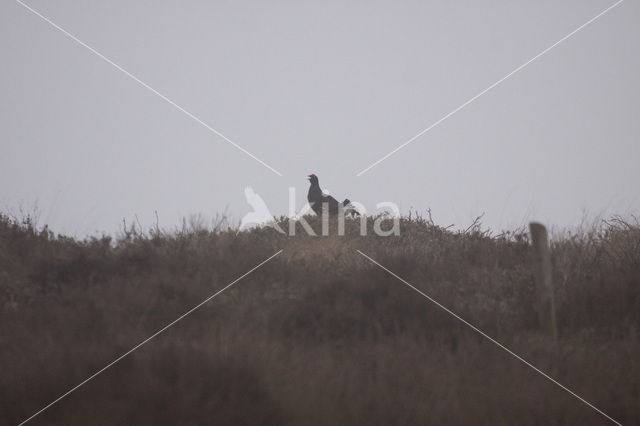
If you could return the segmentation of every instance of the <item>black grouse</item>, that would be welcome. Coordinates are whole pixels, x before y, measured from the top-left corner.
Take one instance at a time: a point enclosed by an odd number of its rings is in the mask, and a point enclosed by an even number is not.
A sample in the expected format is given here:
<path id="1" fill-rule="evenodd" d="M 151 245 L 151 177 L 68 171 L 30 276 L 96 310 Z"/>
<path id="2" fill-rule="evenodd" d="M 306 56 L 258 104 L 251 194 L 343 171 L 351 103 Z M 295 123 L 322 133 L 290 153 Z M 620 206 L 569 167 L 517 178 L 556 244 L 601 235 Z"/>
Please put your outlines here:
<path id="1" fill-rule="evenodd" d="M 310 186 L 307 197 L 309 204 L 315 213 L 320 216 L 322 215 L 323 207 L 325 203 L 328 207 L 329 215 L 337 215 L 341 209 L 349 205 L 351 200 L 346 199 L 340 204 L 336 199 L 329 195 L 325 195 L 319 185 L 319 178 L 314 174 L 308 175 Z M 346 209 L 349 210 L 356 211 L 353 209 Z"/>

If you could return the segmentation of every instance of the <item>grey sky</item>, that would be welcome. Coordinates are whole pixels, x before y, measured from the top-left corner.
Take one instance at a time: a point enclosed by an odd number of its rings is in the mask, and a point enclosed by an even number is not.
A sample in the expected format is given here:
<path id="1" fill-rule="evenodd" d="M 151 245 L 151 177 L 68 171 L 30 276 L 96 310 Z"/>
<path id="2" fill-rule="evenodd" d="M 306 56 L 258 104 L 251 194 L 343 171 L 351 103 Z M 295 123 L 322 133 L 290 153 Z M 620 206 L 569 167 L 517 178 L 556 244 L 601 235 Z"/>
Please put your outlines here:
<path id="1" fill-rule="evenodd" d="M 277 176 L 18 4 L 8 0 L 0 3 L 0 127 L 2 131 L 0 166 L 0 205 L 4 211 L 38 203 L 42 220 L 58 231 L 81 235 L 99 230 L 114 231 L 123 218 L 137 214 L 144 226 L 152 224 L 157 209 L 161 226 L 174 227 L 182 217 L 198 212 L 210 217 L 226 209 L 238 220 L 249 208 L 244 199 L 244 186 L 251 185 L 277 215 L 287 213 L 287 186 L 297 186 L 300 207 L 307 191 L 306 175 L 313 172 L 336 198 L 358 200 L 373 210 L 377 201 L 396 201 L 405 213 L 412 207 L 422 212 L 431 206 L 436 222 L 465 226 L 484 210 L 486 224 L 496 229 L 510 228 L 532 218 L 559 226 L 576 225 L 586 211 L 591 214 L 632 213 L 640 210 L 640 149 L 636 99 L 640 96 L 639 3 L 625 2 L 445 122 L 360 177 L 355 174 L 615 2 L 611 1 L 564 1 L 312 2 L 56 1 L 30 0 L 28 4 L 284 174 Z"/>

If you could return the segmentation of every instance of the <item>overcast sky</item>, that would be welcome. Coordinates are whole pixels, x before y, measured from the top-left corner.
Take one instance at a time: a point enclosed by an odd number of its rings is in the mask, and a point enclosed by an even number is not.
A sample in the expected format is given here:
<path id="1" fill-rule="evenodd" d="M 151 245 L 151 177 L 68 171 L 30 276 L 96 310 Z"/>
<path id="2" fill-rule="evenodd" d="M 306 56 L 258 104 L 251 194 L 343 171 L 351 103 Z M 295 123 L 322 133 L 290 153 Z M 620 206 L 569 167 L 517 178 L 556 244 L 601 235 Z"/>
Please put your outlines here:
<path id="1" fill-rule="evenodd" d="M 289 185 L 298 188 L 297 206 L 305 202 L 308 173 L 316 173 L 332 195 L 362 202 L 373 212 L 377 201 L 395 201 L 406 214 L 410 208 L 423 212 L 430 207 L 437 223 L 465 227 L 483 211 L 485 224 L 499 231 L 536 219 L 558 227 L 577 225 L 585 214 L 636 214 L 640 209 L 640 148 L 637 100 L 640 96 L 640 3 L 627 0 L 360 177 L 356 174 L 613 4 L 612 0 L 532 1 L 312 1 L 25 1 L 33 8 L 283 174 L 281 178 L 13 0 L 0 3 L 0 121 L 2 152 L 0 159 L 0 208 L 4 211 L 28 210 L 37 202 L 41 219 L 55 230 L 80 236 L 98 231 L 115 231 L 122 220 L 137 215 L 144 226 L 152 226 L 157 209 L 162 227 L 174 227 L 182 217 L 201 212 L 207 218 L 226 210 L 238 221 L 250 209 L 244 198 L 244 186 L 252 186 L 276 214 L 287 214 Z"/>

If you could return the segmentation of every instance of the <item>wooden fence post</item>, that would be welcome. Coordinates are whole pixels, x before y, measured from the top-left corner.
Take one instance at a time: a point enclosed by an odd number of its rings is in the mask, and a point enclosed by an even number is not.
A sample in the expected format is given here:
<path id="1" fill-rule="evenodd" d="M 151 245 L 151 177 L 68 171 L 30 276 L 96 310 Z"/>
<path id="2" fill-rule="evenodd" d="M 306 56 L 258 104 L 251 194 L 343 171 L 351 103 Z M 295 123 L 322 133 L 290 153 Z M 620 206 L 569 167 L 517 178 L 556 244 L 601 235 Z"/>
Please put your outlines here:
<path id="1" fill-rule="evenodd" d="M 535 256 L 535 272 L 537 291 L 539 296 L 538 307 L 539 323 L 546 328 L 549 328 L 553 337 L 554 341 L 557 341 L 558 333 L 556 318 L 554 289 L 552 277 L 550 254 L 549 244 L 547 231 L 544 225 L 534 222 L 530 222 L 530 230 Z"/>

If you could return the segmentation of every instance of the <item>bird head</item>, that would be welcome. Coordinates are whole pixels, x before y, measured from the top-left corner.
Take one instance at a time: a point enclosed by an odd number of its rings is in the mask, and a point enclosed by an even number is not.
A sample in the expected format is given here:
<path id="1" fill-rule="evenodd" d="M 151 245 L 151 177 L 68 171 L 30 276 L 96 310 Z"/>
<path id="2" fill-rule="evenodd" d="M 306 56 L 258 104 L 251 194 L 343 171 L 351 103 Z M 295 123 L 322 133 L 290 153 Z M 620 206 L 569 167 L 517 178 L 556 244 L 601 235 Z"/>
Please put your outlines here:
<path id="1" fill-rule="evenodd" d="M 319 182 L 318 177 L 314 174 L 310 174 L 309 176 L 308 174 L 308 179 L 312 184 L 316 183 L 317 184 Z"/>

